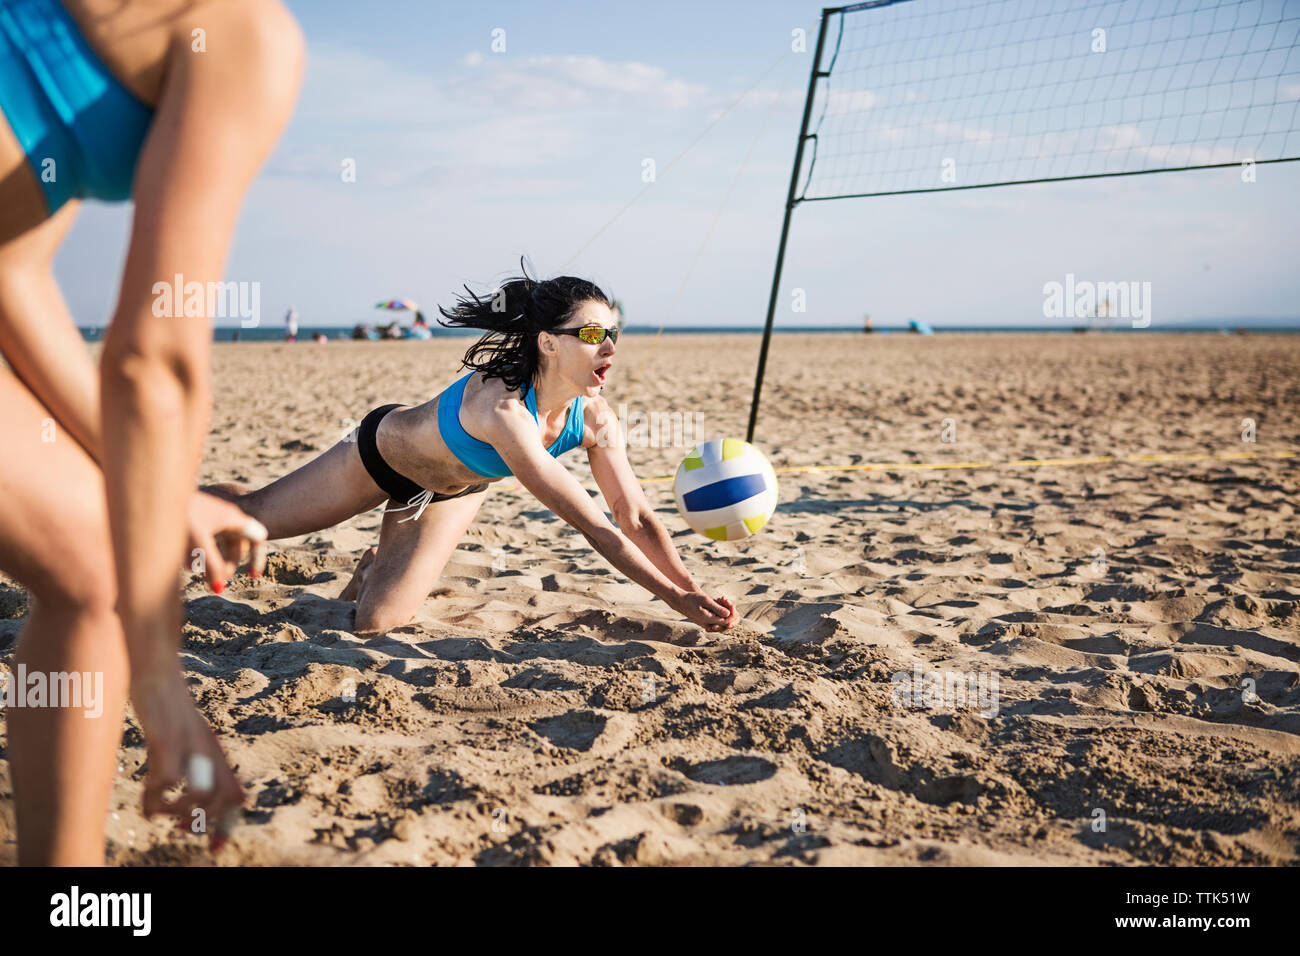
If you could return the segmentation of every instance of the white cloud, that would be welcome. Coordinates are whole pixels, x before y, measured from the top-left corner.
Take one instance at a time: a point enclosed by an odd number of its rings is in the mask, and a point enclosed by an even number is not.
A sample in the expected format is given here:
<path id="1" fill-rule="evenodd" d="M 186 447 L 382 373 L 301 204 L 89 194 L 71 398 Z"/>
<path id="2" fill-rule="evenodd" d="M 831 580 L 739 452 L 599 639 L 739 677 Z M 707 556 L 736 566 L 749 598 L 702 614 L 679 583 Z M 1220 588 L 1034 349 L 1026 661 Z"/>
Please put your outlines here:
<path id="1" fill-rule="evenodd" d="M 313 47 L 299 112 L 308 116 L 338 120 L 359 119 L 412 122 L 469 109 L 500 109 L 567 110 L 586 108 L 678 110 L 691 105 L 701 105 L 711 96 L 708 86 L 673 76 L 663 68 L 635 61 L 616 61 L 593 55 L 486 56 L 474 51 L 461 58 L 457 69 L 442 74 L 335 45 L 319 44 Z"/>
<path id="2" fill-rule="evenodd" d="M 942 121 L 931 124 L 930 129 L 939 135 L 950 139 L 959 138 L 968 142 L 988 143 L 995 139 L 992 130 L 968 126 L 958 123 L 950 124 Z"/>
<path id="3" fill-rule="evenodd" d="M 867 90 L 854 90 L 850 89 L 838 90 L 831 88 L 826 103 L 826 114 L 830 116 L 843 115 L 864 112 L 875 106 L 878 101 L 878 97 L 874 92 Z"/>
<path id="4" fill-rule="evenodd" d="M 1210 147 L 1186 143 L 1172 144 L 1153 144 L 1146 142 L 1147 138 L 1139 128 L 1131 125 L 1102 127 L 1102 147 L 1111 150 L 1131 149 L 1145 159 L 1148 166 L 1175 166 L 1232 163 L 1248 157 L 1235 154 L 1232 147 L 1222 144 Z"/>
<path id="5" fill-rule="evenodd" d="M 637 107 L 656 109 L 681 109 L 703 100 L 708 94 L 708 87 L 674 77 L 661 68 L 633 61 L 610 61 L 597 55 L 532 56 L 520 59 L 499 57 L 478 61 L 473 75 L 456 77 L 451 84 L 455 94 L 464 101 L 484 108 L 518 106 L 534 109 L 567 109 L 597 107 Z"/>
<path id="6" fill-rule="evenodd" d="M 1133 148 L 1141 145 L 1142 139 L 1142 133 L 1137 127 L 1129 125 L 1121 126 L 1105 126 L 1101 128 L 1101 146 L 1106 149 L 1112 149 Z"/>
<path id="7" fill-rule="evenodd" d="M 710 108 L 734 101 L 655 66 L 635 61 L 615 61 L 593 55 L 489 56 L 471 51 L 442 73 L 337 45 L 317 44 L 313 49 L 301 101 L 288 134 L 269 167 L 281 176 L 338 180 L 342 159 L 355 158 L 359 177 L 388 186 L 433 182 L 438 170 L 519 169 L 567 160 L 587 161 L 607 143 L 611 125 L 626 132 L 638 127 L 648 142 L 655 140 L 651 124 L 683 113 L 686 107 Z M 745 100 L 762 99 L 762 91 L 753 91 Z"/>

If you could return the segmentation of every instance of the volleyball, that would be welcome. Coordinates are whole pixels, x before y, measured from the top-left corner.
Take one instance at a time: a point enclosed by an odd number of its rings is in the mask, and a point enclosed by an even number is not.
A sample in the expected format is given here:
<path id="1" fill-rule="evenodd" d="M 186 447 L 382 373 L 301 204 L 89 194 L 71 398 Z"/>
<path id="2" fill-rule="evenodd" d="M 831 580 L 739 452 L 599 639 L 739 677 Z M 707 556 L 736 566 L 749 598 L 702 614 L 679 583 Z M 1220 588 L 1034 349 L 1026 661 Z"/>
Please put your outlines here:
<path id="1" fill-rule="evenodd" d="M 695 531 L 713 540 L 730 541 L 750 537 L 765 525 L 775 510 L 778 500 L 778 487 L 774 470 L 761 451 L 741 439 L 719 438 L 702 443 L 691 450 L 678 467 L 673 486 L 677 508 L 685 521 Z"/>

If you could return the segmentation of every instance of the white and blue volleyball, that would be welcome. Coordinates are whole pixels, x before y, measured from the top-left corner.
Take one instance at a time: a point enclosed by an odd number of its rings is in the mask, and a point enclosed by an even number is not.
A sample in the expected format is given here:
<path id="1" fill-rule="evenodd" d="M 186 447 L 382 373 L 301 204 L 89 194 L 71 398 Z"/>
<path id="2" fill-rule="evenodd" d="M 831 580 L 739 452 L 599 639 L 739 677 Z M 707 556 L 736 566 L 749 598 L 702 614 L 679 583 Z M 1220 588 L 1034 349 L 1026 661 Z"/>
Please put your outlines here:
<path id="1" fill-rule="evenodd" d="M 739 439 L 719 438 L 702 443 L 690 451 L 680 464 L 675 476 L 673 490 L 679 512 L 693 530 L 713 540 L 730 541 L 749 537 L 765 525 L 775 510 L 778 499 L 778 487 L 774 471 L 764 455 L 752 445 Z"/>

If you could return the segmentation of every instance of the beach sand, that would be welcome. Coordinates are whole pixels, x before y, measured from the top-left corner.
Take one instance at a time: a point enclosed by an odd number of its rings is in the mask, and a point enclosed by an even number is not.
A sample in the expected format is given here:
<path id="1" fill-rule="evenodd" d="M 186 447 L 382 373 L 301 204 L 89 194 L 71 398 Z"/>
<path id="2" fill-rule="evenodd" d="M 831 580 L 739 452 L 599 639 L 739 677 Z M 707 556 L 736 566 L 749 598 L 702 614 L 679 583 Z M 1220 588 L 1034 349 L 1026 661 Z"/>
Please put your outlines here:
<path id="1" fill-rule="evenodd" d="M 409 865 L 884 864 L 1295 864 L 1300 857 L 1300 526 L 1296 450 L 1300 449 L 1300 337 L 1124 334 L 1105 335 L 781 335 L 774 338 L 756 441 L 777 468 L 881 463 L 925 467 L 781 473 L 781 506 L 768 526 L 747 542 L 713 543 L 685 529 L 665 481 L 645 486 L 698 582 L 734 600 L 744 619 L 726 634 L 706 635 L 623 577 L 526 492 L 496 487 L 415 622 L 374 640 L 352 633 L 352 605 L 335 600 L 363 549 L 377 540 L 379 511 L 275 547 L 266 582 L 240 577 L 219 597 L 188 575 L 183 656 L 194 694 L 250 791 L 245 819 L 216 863 Z M 263 484 L 310 460 L 380 403 L 424 401 L 453 380 L 468 338 L 424 343 L 241 344 L 215 347 L 216 399 L 202 477 Z M 744 436 L 759 336 L 625 337 L 606 396 L 640 411 L 699 413 L 707 436 Z M 126 730 L 108 832 L 112 864 L 200 864 L 213 859 L 198 843 L 140 815 L 143 739 L 133 719 Z M 8 669 L 25 602 L 21 590 L 0 585 L 0 664 Z M 686 448 L 632 448 L 632 463 L 642 478 L 671 476 Z M 0 762 L 0 862 L 15 859 L 8 765 Z M 1040 467 L 1009 461 L 1115 455 L 1114 461 Z M 560 459 L 593 489 L 584 453 Z M 1258 457 L 1130 460 L 1153 455 Z"/>

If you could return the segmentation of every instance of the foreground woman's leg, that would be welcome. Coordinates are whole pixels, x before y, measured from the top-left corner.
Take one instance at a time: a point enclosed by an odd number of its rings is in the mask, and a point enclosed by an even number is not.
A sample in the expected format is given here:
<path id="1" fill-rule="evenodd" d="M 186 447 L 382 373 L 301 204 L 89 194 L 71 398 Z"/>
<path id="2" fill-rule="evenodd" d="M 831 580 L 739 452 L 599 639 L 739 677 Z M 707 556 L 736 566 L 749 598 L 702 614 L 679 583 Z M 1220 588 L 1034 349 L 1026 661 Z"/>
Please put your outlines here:
<path id="1" fill-rule="evenodd" d="M 86 454 L 10 372 L 0 370 L 0 446 L 10 451 L 0 458 L 0 568 L 26 586 L 34 601 L 18 642 L 10 681 L 16 681 L 20 667 L 28 675 L 40 674 L 49 688 L 57 687 L 54 675 L 80 674 L 80 700 L 44 700 L 45 706 L 13 706 L 5 709 L 17 823 L 20 864 L 95 865 L 104 863 L 104 823 L 117 764 L 127 683 L 125 642 L 114 608 L 115 595 L 101 475 Z M 25 695 L 25 703 L 39 703 L 32 695 Z"/>
<path id="2" fill-rule="evenodd" d="M 377 552 L 360 585 L 355 623 L 358 633 L 382 632 L 407 623 L 427 597 L 487 496 L 486 490 L 461 497 L 431 503 L 418 520 L 404 521 L 413 511 L 389 511 L 384 516 Z"/>

